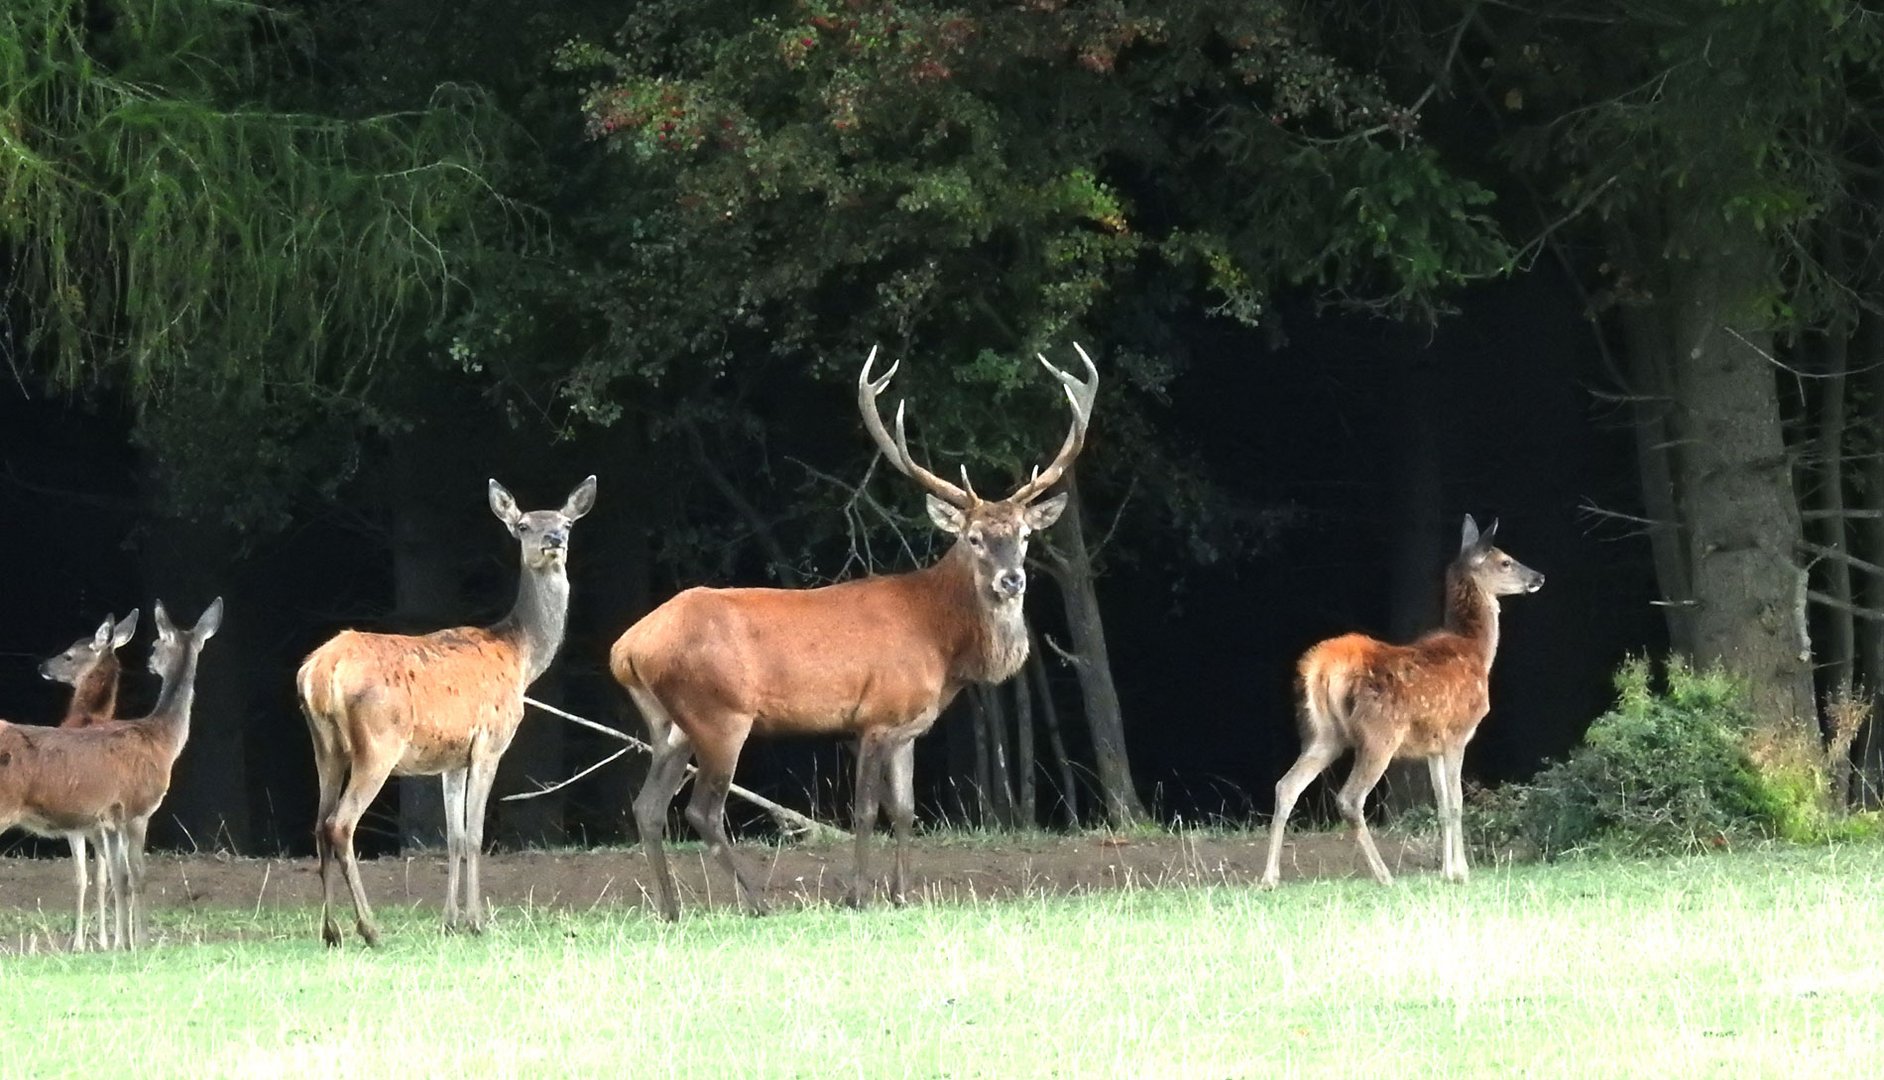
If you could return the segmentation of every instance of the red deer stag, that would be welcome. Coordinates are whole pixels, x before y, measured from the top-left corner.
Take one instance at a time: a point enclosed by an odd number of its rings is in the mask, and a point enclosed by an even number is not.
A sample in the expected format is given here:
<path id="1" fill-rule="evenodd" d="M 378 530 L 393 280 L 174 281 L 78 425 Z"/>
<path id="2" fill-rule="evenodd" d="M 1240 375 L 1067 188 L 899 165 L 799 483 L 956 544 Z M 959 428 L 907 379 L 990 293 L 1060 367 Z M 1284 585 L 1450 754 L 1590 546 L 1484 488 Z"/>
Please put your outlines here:
<path id="1" fill-rule="evenodd" d="M 93 635 L 82 637 L 61 653 L 42 662 L 38 670 L 43 678 L 73 687 L 73 693 L 59 726 L 65 728 L 80 728 L 115 719 L 121 667 L 116 651 L 133 637 L 139 613 L 136 608 L 120 623 L 108 615 Z M 77 891 L 77 914 L 72 949 L 85 949 L 85 899 L 88 886 L 86 845 L 89 840 L 95 850 L 97 890 L 98 925 L 101 946 L 110 947 L 107 901 L 110 893 L 109 853 L 104 831 L 90 835 L 76 834 L 67 837 L 73 853 Z"/>
<path id="2" fill-rule="evenodd" d="M 1075 344 L 1089 377 L 1083 381 L 1039 358 L 1064 388 L 1074 418 L 1054 462 L 1001 501 L 982 500 L 968 487 L 957 487 L 915 463 L 906 443 L 903 405 L 898 406 L 894 440 L 886 430 L 875 402 L 898 368 L 872 382 L 873 348 L 858 379 L 858 403 L 865 426 L 890 464 L 925 489 L 929 518 L 957 540 L 941 560 L 925 569 L 800 590 L 759 588 L 692 588 L 678 594 L 631 626 L 610 649 L 610 670 L 634 700 L 650 729 L 654 759 L 634 806 L 636 824 L 649 860 L 661 915 L 677 918 L 675 889 L 663 848 L 666 812 L 693 757 L 700 766 L 685 817 L 736 884 L 747 912 L 763 913 L 761 894 L 729 846 L 722 813 L 739 754 L 749 735 L 847 735 L 858 740 L 854 799 L 855 873 L 848 901 L 860 907 L 873 887 L 867 864 L 870 837 L 885 795 L 896 838 L 892 896 L 901 903 L 907 886 L 907 842 L 914 816 L 913 743 L 967 683 L 1001 683 L 1020 669 L 1029 651 L 1023 612 L 1029 534 L 1049 527 L 1065 508 L 1065 494 L 1036 502 L 1082 450 L 1099 381 L 1092 360 Z"/>
<path id="3" fill-rule="evenodd" d="M 116 941 L 136 946 L 143 880 L 142 848 L 150 819 L 167 793 L 172 768 L 188 739 L 195 680 L 201 648 L 221 625 L 221 598 L 212 601 L 193 630 L 181 631 L 171 624 L 160 601 L 154 609 L 158 635 L 149 666 L 163 681 L 158 701 L 151 715 L 137 720 L 96 723 L 82 728 L 45 728 L 0 723 L 0 832 L 18 826 L 43 837 L 104 833 L 110 858 Z"/>
<path id="4" fill-rule="evenodd" d="M 1336 800 L 1377 882 L 1390 885 L 1392 878 L 1371 838 L 1364 816 L 1364 801 L 1394 758 L 1426 758 L 1442 827 L 1442 871 L 1446 880 L 1463 883 L 1468 876 L 1462 832 L 1462 765 L 1465 748 L 1489 710 L 1488 679 L 1499 641 L 1499 596 L 1538 592 L 1546 579 L 1492 545 L 1496 522 L 1482 535 L 1470 515 L 1465 516 L 1460 552 L 1445 573 L 1445 625 L 1408 645 L 1392 645 L 1356 632 L 1324 641 L 1309 649 L 1297 664 L 1298 719 L 1304 748 L 1296 762 L 1276 785 L 1274 814 L 1262 886 L 1275 887 L 1287 820 L 1301 792 L 1343 752 L 1352 748 L 1356 757 Z"/>
<path id="5" fill-rule="evenodd" d="M 345 875 L 360 936 L 371 946 L 379 943 L 352 843 L 358 823 L 389 776 L 442 776 L 447 836 L 446 929 L 480 932 L 483 921 L 479 866 L 487 804 L 497 766 L 524 716 L 524 692 L 550 665 L 563 640 L 569 596 L 566 566 L 571 527 L 595 505 L 596 477 L 590 476 L 575 487 L 560 510 L 520 511 L 510 493 L 494 480 L 489 482 L 489 506 L 520 545 L 521 571 L 516 601 L 508 615 L 489 627 L 455 627 L 420 636 L 343 631 L 312 652 L 297 672 L 297 687 L 315 752 L 320 798 L 315 834 L 323 888 L 322 935 L 327 945 L 338 946 L 343 938 L 333 913 L 335 863 Z"/>

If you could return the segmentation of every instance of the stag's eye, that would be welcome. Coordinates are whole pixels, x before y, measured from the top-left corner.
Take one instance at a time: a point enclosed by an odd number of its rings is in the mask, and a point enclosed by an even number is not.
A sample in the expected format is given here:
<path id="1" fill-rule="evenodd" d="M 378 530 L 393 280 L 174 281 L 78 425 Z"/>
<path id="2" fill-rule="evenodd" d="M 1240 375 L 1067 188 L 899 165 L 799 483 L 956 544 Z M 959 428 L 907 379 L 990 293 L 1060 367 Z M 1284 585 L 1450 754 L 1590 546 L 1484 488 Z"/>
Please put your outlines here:
<path id="1" fill-rule="evenodd" d="M 984 546 L 983 537 L 978 533 L 970 533 L 966 538 L 970 546 L 978 550 Z"/>

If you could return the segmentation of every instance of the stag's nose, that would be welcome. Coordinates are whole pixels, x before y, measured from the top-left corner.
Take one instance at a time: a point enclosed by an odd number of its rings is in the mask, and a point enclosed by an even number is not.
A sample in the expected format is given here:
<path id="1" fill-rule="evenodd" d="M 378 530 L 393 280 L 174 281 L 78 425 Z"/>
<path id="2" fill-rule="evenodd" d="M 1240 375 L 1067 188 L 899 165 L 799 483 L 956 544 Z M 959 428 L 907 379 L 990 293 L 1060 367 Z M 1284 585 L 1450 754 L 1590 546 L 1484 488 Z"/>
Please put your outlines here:
<path id="1" fill-rule="evenodd" d="M 1016 569 L 1010 569 L 1001 572 L 995 580 L 995 591 L 1003 597 L 1011 598 L 1023 595 L 1026 584 L 1026 578 L 1024 570 Z"/>

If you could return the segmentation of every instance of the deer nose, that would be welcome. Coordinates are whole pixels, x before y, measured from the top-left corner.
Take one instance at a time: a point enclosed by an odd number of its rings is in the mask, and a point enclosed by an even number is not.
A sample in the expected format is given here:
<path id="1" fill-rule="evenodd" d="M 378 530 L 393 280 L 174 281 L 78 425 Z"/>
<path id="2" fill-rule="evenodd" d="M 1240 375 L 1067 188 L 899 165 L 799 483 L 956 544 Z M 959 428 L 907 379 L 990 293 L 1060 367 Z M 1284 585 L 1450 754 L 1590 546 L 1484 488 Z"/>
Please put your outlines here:
<path id="1" fill-rule="evenodd" d="M 1537 572 L 1533 572 L 1533 576 L 1527 591 L 1534 592 L 1541 590 L 1545 582 L 1545 575 Z"/>
<path id="2" fill-rule="evenodd" d="M 1016 569 L 1010 569 L 1001 572 L 997 577 L 995 583 L 996 591 L 1000 594 L 1007 597 L 1013 597 L 1021 595 L 1024 591 L 1026 583 L 1026 578 L 1024 570 Z"/>

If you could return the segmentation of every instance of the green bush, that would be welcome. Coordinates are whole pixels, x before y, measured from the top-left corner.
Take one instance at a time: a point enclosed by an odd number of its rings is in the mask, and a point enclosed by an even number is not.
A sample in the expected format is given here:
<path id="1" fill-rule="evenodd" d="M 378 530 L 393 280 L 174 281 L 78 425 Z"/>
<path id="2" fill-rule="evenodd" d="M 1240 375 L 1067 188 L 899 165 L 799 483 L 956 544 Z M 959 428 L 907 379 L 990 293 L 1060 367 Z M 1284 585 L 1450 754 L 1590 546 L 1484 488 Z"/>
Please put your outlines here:
<path id="1" fill-rule="evenodd" d="M 1484 794 L 1474 807 L 1475 837 L 1498 846 L 1528 848 L 1545 857 L 1593 847 L 1640 852 L 1684 852 L 1723 847 L 1737 840 L 1775 837 L 1802 842 L 1876 832 L 1875 820 L 1835 818 L 1825 810 L 1823 774 L 1816 762 L 1774 753 L 1757 760 L 1750 748 L 1757 726 L 1740 686 L 1722 670 L 1696 671 L 1679 659 L 1669 659 L 1659 686 L 1650 660 L 1633 657 L 1617 670 L 1615 705 L 1591 725 L 1584 744 L 1525 784 L 1512 784 Z"/>

